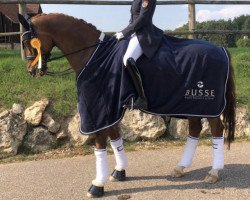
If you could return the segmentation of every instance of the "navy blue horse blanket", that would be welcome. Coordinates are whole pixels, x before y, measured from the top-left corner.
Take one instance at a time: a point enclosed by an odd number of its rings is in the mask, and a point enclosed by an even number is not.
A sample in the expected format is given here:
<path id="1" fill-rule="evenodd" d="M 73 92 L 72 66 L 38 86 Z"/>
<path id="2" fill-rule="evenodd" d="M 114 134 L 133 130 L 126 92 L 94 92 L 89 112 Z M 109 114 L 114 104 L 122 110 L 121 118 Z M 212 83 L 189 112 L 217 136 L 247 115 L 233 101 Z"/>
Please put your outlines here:
<path id="1" fill-rule="evenodd" d="M 181 117 L 195 116 L 202 117 L 215 117 L 220 115 L 224 110 L 226 103 L 225 95 L 226 91 L 226 87 L 229 71 L 229 61 L 228 56 L 224 48 L 215 45 L 207 41 L 199 40 L 181 39 L 164 35 L 163 42 L 153 58 L 149 60 L 143 55 L 136 61 L 141 75 L 145 91 L 149 104 L 148 109 L 142 111 L 151 114 Z M 122 118 L 125 111 L 124 105 L 132 98 L 137 98 L 137 94 L 127 71 L 123 64 L 122 59 L 128 44 L 128 40 L 122 40 L 118 42 L 110 36 L 105 36 L 104 41 L 96 49 L 86 66 L 81 72 L 77 78 L 78 102 L 78 108 L 81 120 L 80 131 L 84 134 L 91 134 L 103 129 L 107 128 L 119 122 Z"/>

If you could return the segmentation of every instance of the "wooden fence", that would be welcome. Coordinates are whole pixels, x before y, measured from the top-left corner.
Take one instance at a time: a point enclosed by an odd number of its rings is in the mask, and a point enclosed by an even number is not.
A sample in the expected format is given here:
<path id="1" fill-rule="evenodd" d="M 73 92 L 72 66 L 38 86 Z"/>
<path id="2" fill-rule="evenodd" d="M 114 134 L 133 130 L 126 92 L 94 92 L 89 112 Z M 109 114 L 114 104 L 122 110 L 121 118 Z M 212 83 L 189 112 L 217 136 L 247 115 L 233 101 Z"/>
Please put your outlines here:
<path id="1" fill-rule="evenodd" d="M 87 4 L 92 5 L 90 4 L 101 5 L 130 5 L 132 1 L 127 1 L 101 0 L 0 0 L 0 3 L 11 4 L 21 3 L 26 4 L 74 4 Z M 156 4 L 163 5 L 190 4 L 250 4 L 250 1 L 246 0 L 215 0 L 217 1 L 211 0 L 166 0 L 164 1 L 158 0 Z"/>
<path id="2" fill-rule="evenodd" d="M 196 20 L 195 5 L 198 4 L 220 4 L 243 5 L 250 5 L 250 1 L 248 0 L 221 0 L 223 1 L 215 0 L 217 1 L 209 0 L 167 0 L 163 1 L 157 1 L 158 6 L 159 5 L 173 5 L 188 4 L 188 11 L 189 15 L 188 19 L 189 25 L 189 32 L 172 32 L 168 34 L 177 35 L 190 35 L 190 37 L 194 37 L 195 34 L 200 33 L 200 30 L 196 30 Z M 103 0 L 0 0 L 1 5 L 2 4 L 19 4 L 19 13 L 24 14 L 26 13 L 25 4 L 71 4 L 104 5 L 130 5 L 132 1 L 125 1 Z M 245 32 L 237 31 L 226 31 L 225 29 L 225 33 L 240 34 L 250 34 L 250 31 L 243 31 Z M 7 36 L 20 34 L 21 30 L 20 32 L 10 33 L 0 33 L 0 37 L 3 36 Z M 216 35 L 216 32 L 212 31 L 202 31 L 202 33 L 214 34 L 215 33 Z M 223 30 L 222 30 L 217 33 L 224 33 Z"/>
<path id="3" fill-rule="evenodd" d="M 239 5 L 250 5 L 250 1 L 248 0 L 224 0 L 220 1 L 206 0 L 172 0 L 160 1 L 161 0 L 157 1 L 157 5 L 173 5 L 188 4 L 188 17 L 189 31 L 187 32 L 167 32 L 168 34 L 177 35 L 189 35 L 190 38 L 194 38 L 195 35 L 200 33 L 207 34 L 245 34 L 250 35 L 250 31 L 223 30 L 213 31 L 205 30 L 207 31 L 197 30 L 196 29 L 196 18 L 195 5 L 198 4 L 219 4 L 226 5 L 224 4 Z M 1 5 L 2 4 L 19 4 L 19 13 L 24 14 L 26 13 L 26 4 L 76 4 L 99 5 L 130 5 L 132 1 L 128 1 L 96 0 L 0 0 Z M 0 37 L 3 36 L 7 36 L 19 34 L 23 32 L 22 27 L 21 25 L 20 28 L 20 32 L 12 33 L 0 33 Z"/>

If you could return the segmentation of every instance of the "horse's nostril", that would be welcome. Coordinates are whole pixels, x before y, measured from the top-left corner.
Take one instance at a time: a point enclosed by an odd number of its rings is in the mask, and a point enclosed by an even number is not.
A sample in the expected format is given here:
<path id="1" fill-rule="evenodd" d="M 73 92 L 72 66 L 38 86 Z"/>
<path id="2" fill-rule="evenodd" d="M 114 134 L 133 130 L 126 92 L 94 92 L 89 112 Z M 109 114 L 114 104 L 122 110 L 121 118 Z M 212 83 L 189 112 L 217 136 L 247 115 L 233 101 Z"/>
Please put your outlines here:
<path id="1" fill-rule="evenodd" d="M 43 73 L 43 71 L 39 71 L 39 75 L 41 76 L 45 75 Z"/>
<path id="2" fill-rule="evenodd" d="M 33 70 L 29 70 L 28 73 L 33 77 L 35 77 L 36 73 L 36 71 L 32 69 Z"/>

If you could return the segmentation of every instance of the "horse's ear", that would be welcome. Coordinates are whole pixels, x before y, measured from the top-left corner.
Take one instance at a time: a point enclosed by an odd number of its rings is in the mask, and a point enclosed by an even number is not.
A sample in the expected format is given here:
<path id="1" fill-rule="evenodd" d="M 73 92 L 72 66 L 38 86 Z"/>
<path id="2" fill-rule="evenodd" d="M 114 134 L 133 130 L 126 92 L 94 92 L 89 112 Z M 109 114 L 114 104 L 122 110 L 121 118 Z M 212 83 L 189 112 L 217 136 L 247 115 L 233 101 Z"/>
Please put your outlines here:
<path id="1" fill-rule="evenodd" d="M 25 30 L 29 30 L 30 26 L 28 22 L 23 15 L 22 15 L 18 13 L 18 19 L 19 21 L 25 29 Z"/>

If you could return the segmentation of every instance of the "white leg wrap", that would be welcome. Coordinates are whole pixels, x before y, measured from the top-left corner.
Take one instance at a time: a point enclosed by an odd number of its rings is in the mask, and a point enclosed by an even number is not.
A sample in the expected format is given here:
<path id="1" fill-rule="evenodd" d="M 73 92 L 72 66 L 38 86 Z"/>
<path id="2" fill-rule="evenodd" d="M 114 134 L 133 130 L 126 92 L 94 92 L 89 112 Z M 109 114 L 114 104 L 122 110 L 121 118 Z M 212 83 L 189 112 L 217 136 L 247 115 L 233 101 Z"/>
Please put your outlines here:
<path id="1" fill-rule="evenodd" d="M 195 153 L 196 148 L 198 144 L 198 138 L 192 137 L 193 136 L 189 136 L 188 135 L 186 144 L 184 150 L 184 151 L 182 155 L 182 158 L 178 165 L 182 167 L 189 167 L 192 163 L 193 158 Z"/>
<path id="2" fill-rule="evenodd" d="M 95 149 L 96 163 L 96 177 L 94 181 L 95 183 L 100 185 L 104 185 L 106 181 L 107 181 L 109 176 L 108 165 L 107 153 L 106 149 Z"/>
<path id="3" fill-rule="evenodd" d="M 214 137 L 212 138 L 213 148 L 213 162 L 212 169 L 219 170 L 219 169 L 223 169 L 224 167 L 224 137 Z"/>
<path id="4" fill-rule="evenodd" d="M 110 143 L 112 148 L 114 152 L 116 162 L 116 166 L 115 169 L 119 171 L 124 170 L 126 168 L 127 164 L 127 159 L 124 148 L 123 143 L 123 142 L 122 138 L 120 138 L 116 140 L 111 140 L 111 142 Z"/>

